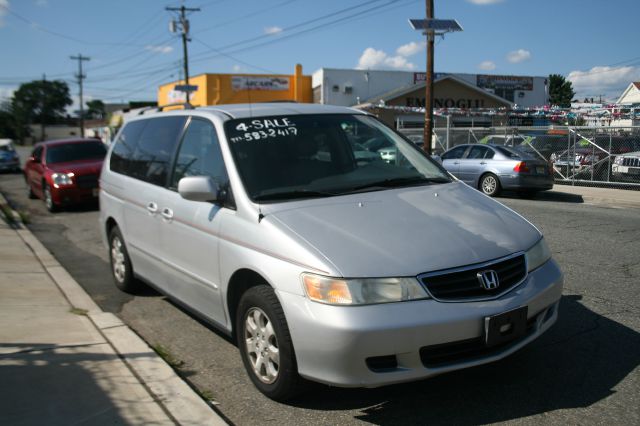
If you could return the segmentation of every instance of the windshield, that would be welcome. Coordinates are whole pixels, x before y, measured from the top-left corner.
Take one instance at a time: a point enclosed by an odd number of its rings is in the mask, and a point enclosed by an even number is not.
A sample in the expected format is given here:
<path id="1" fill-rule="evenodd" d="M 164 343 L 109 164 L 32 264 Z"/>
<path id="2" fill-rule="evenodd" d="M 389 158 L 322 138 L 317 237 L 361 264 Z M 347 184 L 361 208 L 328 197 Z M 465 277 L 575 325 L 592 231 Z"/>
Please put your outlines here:
<path id="1" fill-rule="evenodd" d="M 388 188 L 450 182 L 450 178 L 442 168 L 423 154 L 420 150 L 374 118 L 362 115 L 341 115 L 298 115 L 241 119 L 225 122 L 225 128 L 230 148 L 248 194 L 254 201 L 267 201 L 337 195 Z M 390 156 L 387 148 L 393 148 L 394 152 Z"/>
<path id="2" fill-rule="evenodd" d="M 106 152 L 106 148 L 102 142 L 84 142 L 82 143 L 71 143 L 51 146 L 47 148 L 46 160 L 47 164 L 84 160 L 96 159 L 96 160 L 105 158 Z"/>
<path id="3" fill-rule="evenodd" d="M 14 150 L 12 146 L 13 145 L 8 144 L 6 145 L 0 145 L 0 151 L 5 152 L 13 152 Z"/>

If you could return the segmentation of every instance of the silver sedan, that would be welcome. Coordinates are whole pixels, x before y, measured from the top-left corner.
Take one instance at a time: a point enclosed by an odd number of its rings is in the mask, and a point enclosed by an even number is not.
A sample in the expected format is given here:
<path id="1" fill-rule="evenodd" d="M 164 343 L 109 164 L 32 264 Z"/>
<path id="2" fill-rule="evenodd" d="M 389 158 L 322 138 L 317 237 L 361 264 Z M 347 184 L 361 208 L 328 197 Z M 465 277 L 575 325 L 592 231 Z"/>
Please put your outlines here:
<path id="1" fill-rule="evenodd" d="M 491 145 L 466 144 L 453 147 L 441 156 L 443 166 L 452 174 L 464 182 L 490 196 L 497 196 L 502 189 L 513 190 L 531 195 L 539 191 L 548 190 L 553 187 L 553 172 L 548 163 L 525 152 L 510 147 Z"/>

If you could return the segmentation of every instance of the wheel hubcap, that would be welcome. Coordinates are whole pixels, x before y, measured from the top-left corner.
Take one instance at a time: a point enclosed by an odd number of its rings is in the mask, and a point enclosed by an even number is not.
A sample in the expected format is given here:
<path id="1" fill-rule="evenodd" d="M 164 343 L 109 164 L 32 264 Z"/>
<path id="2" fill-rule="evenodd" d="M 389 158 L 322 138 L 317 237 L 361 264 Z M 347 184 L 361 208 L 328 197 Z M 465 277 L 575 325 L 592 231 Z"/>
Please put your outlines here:
<path id="1" fill-rule="evenodd" d="M 48 209 L 49 208 L 50 209 L 53 205 L 53 203 L 51 193 L 49 188 L 47 186 L 44 191 L 45 199 L 45 203 Z"/>
<path id="2" fill-rule="evenodd" d="M 497 184 L 496 179 L 490 176 L 484 179 L 482 184 L 484 192 L 487 193 L 492 193 L 495 191 Z"/>
<path id="3" fill-rule="evenodd" d="M 279 351 L 277 339 L 273 325 L 269 318 L 261 309 L 254 307 L 248 311 L 245 318 L 244 335 L 247 353 L 254 372 L 260 381 L 267 384 L 273 383 L 278 378 L 279 364 Z"/>
<path id="4" fill-rule="evenodd" d="M 111 258 L 114 277 L 115 277 L 117 281 L 121 283 L 124 282 L 126 270 L 125 259 L 122 243 L 117 236 L 113 238 L 111 248 Z"/>

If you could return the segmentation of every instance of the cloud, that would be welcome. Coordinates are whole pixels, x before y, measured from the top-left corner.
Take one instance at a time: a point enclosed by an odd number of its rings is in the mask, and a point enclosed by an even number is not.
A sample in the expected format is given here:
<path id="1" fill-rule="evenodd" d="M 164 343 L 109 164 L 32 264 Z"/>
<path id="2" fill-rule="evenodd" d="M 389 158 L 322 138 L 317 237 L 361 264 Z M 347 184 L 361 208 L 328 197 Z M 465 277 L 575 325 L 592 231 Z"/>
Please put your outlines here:
<path id="1" fill-rule="evenodd" d="M 423 50 L 426 46 L 426 42 L 411 42 L 401 46 L 396 49 L 397 55 L 405 57 L 413 56 Z"/>
<path id="2" fill-rule="evenodd" d="M 243 72 L 246 70 L 243 67 L 237 64 L 234 64 L 232 68 L 233 72 L 240 73 L 238 72 Z"/>
<path id="3" fill-rule="evenodd" d="M 476 5 L 489 5 L 499 3 L 505 1 L 503 0 L 467 0 L 467 1 Z"/>
<path id="4" fill-rule="evenodd" d="M 478 68 L 482 70 L 489 71 L 493 70 L 496 68 L 496 64 L 494 62 L 487 60 L 478 64 Z"/>
<path id="5" fill-rule="evenodd" d="M 284 30 L 280 27 L 276 26 L 271 26 L 273 27 L 265 27 L 264 29 L 264 33 L 268 35 L 274 35 L 282 32 Z"/>
<path id="6" fill-rule="evenodd" d="M 146 48 L 145 49 L 156 53 L 165 54 L 171 53 L 173 51 L 173 47 L 172 46 L 164 45 L 148 45 L 144 47 Z"/>
<path id="7" fill-rule="evenodd" d="M 582 71 L 578 70 L 572 71 L 567 75 L 567 80 L 571 81 L 572 85 L 578 96 L 593 96 L 603 94 L 609 97 L 618 97 L 626 87 L 633 81 L 640 81 L 640 67 L 628 66 L 615 67 L 605 66 L 596 66 L 587 71 Z"/>
<path id="8" fill-rule="evenodd" d="M 394 56 L 389 56 L 386 52 L 370 47 L 364 50 L 364 51 L 359 59 L 357 67 L 359 69 L 388 69 L 411 70 L 416 68 L 415 64 L 407 61 L 406 57 L 400 55 Z"/>
<path id="9" fill-rule="evenodd" d="M 10 5 L 8 0 L 0 0 L 0 27 L 3 27 L 5 23 L 4 21 L 4 17 L 7 13 L 8 8 L 9 10 Z"/>
<path id="10" fill-rule="evenodd" d="M 519 50 L 512 51 L 508 53 L 506 57 L 509 62 L 512 63 L 519 63 L 530 59 L 531 57 L 531 52 L 527 50 L 523 49 L 517 49 Z"/>
<path id="11" fill-rule="evenodd" d="M 0 103 L 7 101 L 9 101 L 12 97 L 17 87 L 8 87 L 4 86 L 6 87 L 0 87 Z"/>

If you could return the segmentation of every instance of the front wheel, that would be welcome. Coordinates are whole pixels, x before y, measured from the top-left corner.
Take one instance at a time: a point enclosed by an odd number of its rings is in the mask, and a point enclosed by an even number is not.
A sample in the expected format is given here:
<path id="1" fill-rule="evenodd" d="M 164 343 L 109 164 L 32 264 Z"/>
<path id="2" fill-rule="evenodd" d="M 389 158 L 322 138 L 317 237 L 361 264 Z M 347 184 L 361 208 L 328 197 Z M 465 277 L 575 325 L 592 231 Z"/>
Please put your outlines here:
<path id="1" fill-rule="evenodd" d="M 297 366 L 293 346 L 284 313 L 273 289 L 265 284 L 250 288 L 244 293 L 240 300 L 236 317 L 236 329 L 238 345 L 245 368 L 255 386 L 268 397 L 277 401 L 284 401 L 296 395 L 299 391 L 302 380 L 297 373 Z"/>
<path id="2" fill-rule="evenodd" d="M 487 173 L 481 178 L 479 186 L 481 191 L 486 195 L 493 197 L 498 195 L 501 189 L 499 180 L 497 176 L 491 173 Z"/>
<path id="3" fill-rule="evenodd" d="M 45 183 L 43 187 L 43 193 L 45 205 L 48 211 L 51 212 L 56 212 L 58 209 L 57 205 L 54 203 L 52 195 L 50 186 L 49 185 Z"/>

